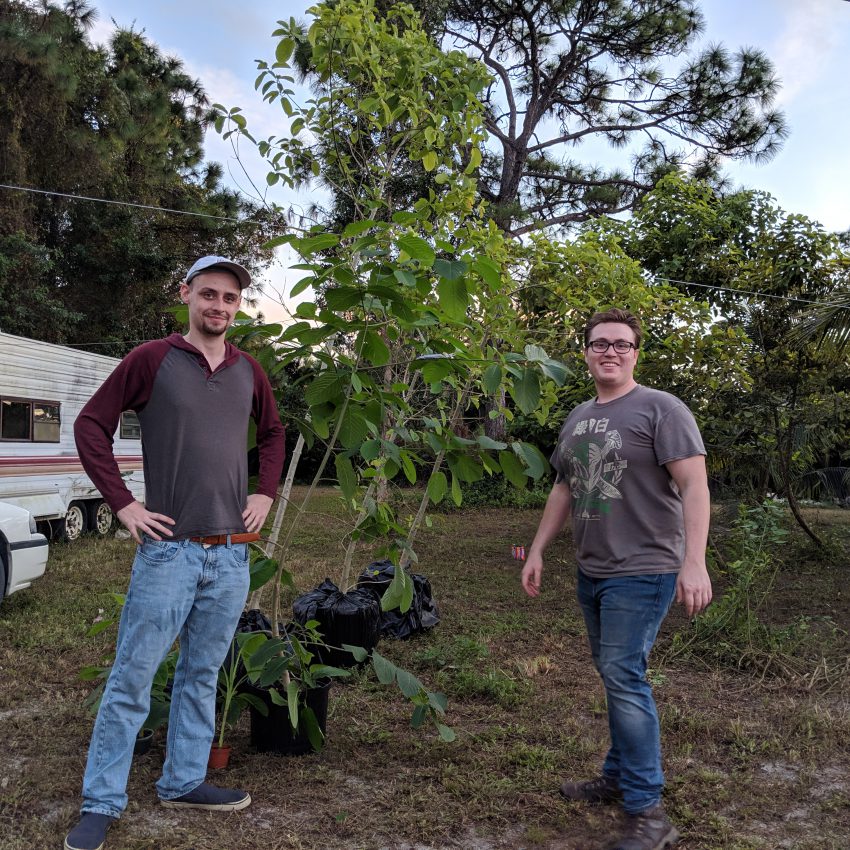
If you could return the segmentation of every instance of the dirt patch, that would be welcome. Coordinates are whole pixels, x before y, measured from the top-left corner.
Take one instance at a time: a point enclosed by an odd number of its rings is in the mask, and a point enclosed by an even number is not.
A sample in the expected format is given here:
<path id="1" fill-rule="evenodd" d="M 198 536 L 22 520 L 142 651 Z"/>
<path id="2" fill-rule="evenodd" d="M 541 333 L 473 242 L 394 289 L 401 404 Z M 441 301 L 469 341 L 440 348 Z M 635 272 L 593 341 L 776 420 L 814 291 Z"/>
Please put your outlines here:
<path id="1" fill-rule="evenodd" d="M 510 546 L 531 541 L 540 512 L 490 509 L 436 515 L 418 544 L 418 570 L 429 576 L 444 619 L 438 629 L 413 641 L 381 643 L 382 652 L 449 697 L 449 721 L 458 736 L 455 744 L 442 743 L 432 730 L 411 731 L 409 705 L 369 676 L 331 690 L 327 747 L 322 753 L 292 759 L 254 753 L 245 717 L 234 734 L 231 766 L 212 781 L 250 790 L 255 802 L 248 810 L 223 816 L 164 810 L 153 791 L 164 758 L 161 732 L 149 754 L 136 759 L 130 778 L 128 811 L 110 834 L 109 850 L 457 850 L 602 850 L 624 823 L 617 808 L 592 809 L 564 802 L 556 791 L 563 776 L 588 777 L 598 771 L 607 741 L 604 693 L 592 667 L 574 594 L 575 567 L 567 540 L 552 547 L 541 596 L 533 601 L 522 595 Z M 765 680 L 734 669 L 710 669 L 700 658 L 679 659 L 652 670 L 662 723 L 669 812 L 682 831 L 682 850 L 847 850 L 850 831 L 850 714 L 847 681 L 816 682 Z M 107 654 L 115 635 L 84 636 L 92 621 L 126 585 L 133 546 L 128 542 L 84 540 L 77 547 L 53 546 L 47 576 L 30 589 L 6 600 L 0 610 L 0 721 L 5 749 L 0 755 L 0 849 L 19 850 L 56 846 L 74 820 L 92 720 L 81 704 L 89 686 L 77 680 L 77 671 Z M 780 572 L 778 594 L 800 613 L 850 622 L 846 605 L 847 561 L 818 563 L 795 538 L 794 567 Z M 338 575 L 343 543 L 329 539 L 328 529 L 340 525 L 337 497 L 323 490 L 298 533 L 289 565 L 302 589 Z M 674 630 L 688 625 L 676 609 L 664 627 L 656 663 Z M 843 634 L 827 647 L 837 660 L 844 651 Z M 848 525 L 835 520 L 831 533 L 847 541 Z M 359 567 L 373 559 L 366 545 L 358 554 Z M 784 601 L 770 616 L 785 616 Z"/>

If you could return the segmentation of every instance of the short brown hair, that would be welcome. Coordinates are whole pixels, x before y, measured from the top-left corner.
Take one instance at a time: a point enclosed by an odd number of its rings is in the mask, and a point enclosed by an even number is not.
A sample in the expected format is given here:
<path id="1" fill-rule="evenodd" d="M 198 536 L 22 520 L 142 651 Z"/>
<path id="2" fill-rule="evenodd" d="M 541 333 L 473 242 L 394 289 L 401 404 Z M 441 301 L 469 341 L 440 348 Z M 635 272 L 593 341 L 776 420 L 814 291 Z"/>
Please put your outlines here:
<path id="1" fill-rule="evenodd" d="M 642 336 L 642 327 L 639 319 L 629 311 L 617 308 L 612 308 L 605 311 L 599 312 L 592 315 L 587 324 L 584 331 L 584 343 L 586 348 L 589 343 L 589 337 L 591 330 L 599 324 L 608 323 L 619 323 L 628 325 L 632 330 L 635 336 L 635 344 L 638 349 L 640 347 Z"/>

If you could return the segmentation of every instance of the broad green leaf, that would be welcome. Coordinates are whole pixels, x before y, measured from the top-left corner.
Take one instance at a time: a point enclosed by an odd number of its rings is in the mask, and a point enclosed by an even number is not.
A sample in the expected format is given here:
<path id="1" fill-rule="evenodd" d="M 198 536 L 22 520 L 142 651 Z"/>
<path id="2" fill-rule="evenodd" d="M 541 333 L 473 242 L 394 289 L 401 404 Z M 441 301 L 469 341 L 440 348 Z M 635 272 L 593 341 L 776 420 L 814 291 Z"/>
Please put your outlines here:
<path id="1" fill-rule="evenodd" d="M 380 441 L 376 439 L 371 439 L 363 443 L 360 448 L 360 453 L 364 460 L 371 461 L 378 457 L 380 450 Z"/>
<path id="2" fill-rule="evenodd" d="M 433 358 L 435 359 L 421 360 L 417 361 L 420 366 L 423 379 L 428 384 L 438 383 L 454 371 L 450 360 L 443 358 Z"/>
<path id="3" fill-rule="evenodd" d="M 545 362 L 550 359 L 544 349 L 538 345 L 530 344 L 525 344 L 524 351 L 526 359 L 531 362 Z"/>
<path id="4" fill-rule="evenodd" d="M 290 293 L 290 297 L 293 298 L 300 294 L 312 285 L 312 284 L 316 278 L 312 275 L 307 277 L 303 278 L 294 285 Z"/>
<path id="5" fill-rule="evenodd" d="M 482 467 L 477 461 L 468 455 L 460 454 L 449 458 L 448 462 L 454 477 L 458 478 L 462 481 L 472 483 L 481 479 L 484 475 Z"/>
<path id="6" fill-rule="evenodd" d="M 527 474 L 535 480 L 541 478 L 548 468 L 548 462 L 544 456 L 537 447 L 529 443 L 521 442 L 515 442 L 513 445 L 514 451 L 518 453 L 525 462 L 528 468 Z"/>
<path id="7" fill-rule="evenodd" d="M 366 330 L 364 342 L 361 353 L 364 358 L 377 367 L 386 365 L 390 359 L 390 352 L 385 342 L 378 333 L 372 330 Z"/>
<path id="8" fill-rule="evenodd" d="M 347 678 L 351 676 L 351 671 L 333 666 L 318 664 L 312 664 L 309 669 L 310 675 L 316 679 L 333 678 Z"/>
<path id="9" fill-rule="evenodd" d="M 485 392 L 490 395 L 494 394 L 500 385 L 502 378 L 502 371 L 499 363 L 491 363 L 485 370 L 482 378 L 482 382 Z"/>
<path id="10" fill-rule="evenodd" d="M 310 707 L 305 705 L 302 712 L 302 726 L 314 751 L 318 752 L 322 749 L 324 741 L 324 736 L 318 722 L 314 712 Z"/>
<path id="11" fill-rule="evenodd" d="M 427 694 L 429 703 L 435 710 L 441 714 L 445 713 L 447 706 L 447 699 L 444 694 L 437 692 L 429 692 Z"/>
<path id="12" fill-rule="evenodd" d="M 551 358 L 540 364 L 541 371 L 559 386 L 563 386 L 568 376 L 569 371 L 565 364 Z"/>
<path id="13" fill-rule="evenodd" d="M 406 697 L 411 698 L 419 694 L 423 687 L 421 682 L 414 675 L 403 669 L 397 669 L 396 674 L 396 680 L 401 691 Z"/>
<path id="14" fill-rule="evenodd" d="M 397 241 L 398 247 L 413 259 L 419 261 L 423 265 L 430 268 L 434 262 L 436 256 L 434 251 L 430 244 L 421 238 L 411 235 L 402 235 Z"/>
<path id="15" fill-rule="evenodd" d="M 416 482 L 416 470 L 408 452 L 403 450 L 400 452 L 402 469 L 408 481 L 412 484 Z"/>
<path id="16" fill-rule="evenodd" d="M 510 393 L 520 410 L 527 415 L 532 413 L 538 406 L 540 398 L 540 391 L 538 374 L 530 368 L 526 368 L 521 371 L 520 377 L 514 379 Z"/>
<path id="17" fill-rule="evenodd" d="M 507 444 L 503 442 L 494 440 L 486 435 L 478 435 L 477 441 L 481 448 L 486 450 L 501 451 L 507 449 Z"/>
<path id="18" fill-rule="evenodd" d="M 390 662 L 375 650 L 372 650 L 372 664 L 378 679 L 381 683 L 387 685 L 392 683 L 395 678 L 397 668 Z"/>
<path id="19" fill-rule="evenodd" d="M 358 480 L 350 459 L 344 455 L 338 454 L 335 458 L 335 465 L 338 481 L 342 492 L 346 502 L 351 502 L 355 495 L 357 487 Z"/>
<path id="20" fill-rule="evenodd" d="M 499 460 L 504 476 L 516 487 L 522 489 L 526 487 L 528 479 L 525 473 L 524 467 L 516 455 L 511 451 L 503 451 L 499 453 Z"/>
<path id="21" fill-rule="evenodd" d="M 291 55 L 295 45 L 293 38 L 284 38 L 279 41 L 275 53 L 276 62 L 281 65 L 286 65 Z"/>
<path id="22" fill-rule="evenodd" d="M 348 238 L 358 236 L 377 224 L 372 220 L 363 220 L 361 221 L 352 222 L 346 225 L 342 233 L 342 238 Z"/>
<path id="23" fill-rule="evenodd" d="M 369 434 L 369 429 L 367 421 L 361 412 L 356 408 L 349 405 L 345 412 L 342 424 L 339 433 L 339 440 L 343 447 L 347 449 L 357 449 Z"/>
<path id="24" fill-rule="evenodd" d="M 292 243 L 301 256 L 307 256 L 314 253 L 334 247 L 338 244 L 339 238 L 336 234 L 330 233 L 325 233 L 314 236 L 299 238 Z"/>
<path id="25" fill-rule="evenodd" d="M 451 280 L 441 278 L 437 286 L 437 292 L 440 306 L 451 319 L 462 321 L 465 317 L 468 304 L 468 295 L 466 283 L 463 279 Z"/>
<path id="26" fill-rule="evenodd" d="M 341 648 L 351 653 L 357 663 L 365 661 L 369 654 L 363 647 L 342 643 Z"/>
<path id="27" fill-rule="evenodd" d="M 336 402 L 341 398 L 344 384 L 344 377 L 336 371 L 327 370 L 318 374 L 306 389 L 305 396 L 308 404 L 312 407 L 325 402 Z"/>
<path id="28" fill-rule="evenodd" d="M 438 160 L 436 153 L 433 151 L 428 151 L 422 158 L 423 168 L 428 172 L 432 171 L 436 168 Z"/>
<path id="29" fill-rule="evenodd" d="M 325 289 L 324 295 L 326 303 L 329 309 L 335 311 L 346 311 L 355 306 L 360 305 L 363 301 L 365 292 L 357 287 L 341 287 L 329 288 Z"/>
<path id="30" fill-rule="evenodd" d="M 260 558 L 250 564 L 249 570 L 250 574 L 250 583 L 249 592 L 252 592 L 267 583 L 274 575 L 277 569 L 278 563 L 274 559 L 268 558 Z"/>
<path id="31" fill-rule="evenodd" d="M 437 728 L 441 739 L 446 742 L 450 743 L 456 740 L 456 734 L 451 728 L 441 723 L 437 723 Z"/>
<path id="32" fill-rule="evenodd" d="M 411 728 L 417 729 L 421 727 L 428 716 L 427 707 L 423 705 L 417 705 L 414 709 L 411 719 Z"/>
<path id="33" fill-rule="evenodd" d="M 291 680 L 288 684 L 286 688 L 290 722 L 293 729 L 298 729 L 299 713 L 298 697 L 299 691 L 299 685 L 297 681 Z"/>
<path id="34" fill-rule="evenodd" d="M 415 286 L 416 282 L 416 277 L 410 271 L 402 269 L 395 269 L 393 273 L 394 277 L 402 284 L 409 287 Z"/>
<path id="35" fill-rule="evenodd" d="M 456 506 L 460 506 L 462 502 L 462 491 L 457 477 L 453 473 L 451 484 L 451 491 L 452 499 Z"/>
<path id="36" fill-rule="evenodd" d="M 452 261 L 441 259 L 435 259 L 433 266 L 434 271 L 442 278 L 448 280 L 457 280 L 463 277 L 467 270 L 467 263 L 458 260 Z"/>
<path id="37" fill-rule="evenodd" d="M 501 285 L 501 272 L 499 266 L 492 260 L 488 257 L 478 257 L 472 265 L 473 270 L 479 274 L 488 285 L 494 289 L 499 289 Z"/>
<path id="38" fill-rule="evenodd" d="M 413 582 L 406 570 L 396 567 L 392 581 L 384 593 L 381 600 L 381 607 L 383 611 L 389 611 L 398 608 L 403 614 L 409 610 L 413 597 Z"/>
<path id="39" fill-rule="evenodd" d="M 445 496 L 448 486 L 447 478 L 444 472 L 438 470 L 432 474 L 428 482 L 427 489 L 427 493 L 428 497 L 433 504 L 439 504 Z"/>

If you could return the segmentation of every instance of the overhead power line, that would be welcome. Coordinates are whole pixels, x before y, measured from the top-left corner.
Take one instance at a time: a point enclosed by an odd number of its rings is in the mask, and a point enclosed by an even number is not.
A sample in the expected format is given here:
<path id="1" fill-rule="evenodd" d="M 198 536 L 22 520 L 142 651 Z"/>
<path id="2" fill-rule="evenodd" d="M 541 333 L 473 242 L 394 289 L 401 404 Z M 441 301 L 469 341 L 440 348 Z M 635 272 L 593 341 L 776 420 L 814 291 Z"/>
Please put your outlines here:
<path id="1" fill-rule="evenodd" d="M 58 197 L 68 199 L 122 206 L 160 212 L 245 224 L 259 225 L 260 223 L 250 219 L 242 219 L 163 207 L 132 202 L 107 199 L 6 184 L 0 184 L 0 189 Z M 722 286 L 715 284 L 706 284 L 670 278 L 652 274 L 653 279 L 687 286 L 696 287 L 734 294 L 752 296 L 838 309 L 850 309 L 846 304 L 819 301 L 815 300 Z M 541 261 L 545 265 L 561 265 L 558 261 Z"/>
<path id="2" fill-rule="evenodd" d="M 138 203 L 85 196 L 80 195 L 5 184 L 0 184 L 0 189 L 4 189 L 49 196 L 59 197 L 72 200 L 79 200 L 148 210 L 225 221 L 243 224 L 259 224 L 249 219 L 240 219 L 224 216 L 220 216 L 192 211 L 182 210 Z"/>

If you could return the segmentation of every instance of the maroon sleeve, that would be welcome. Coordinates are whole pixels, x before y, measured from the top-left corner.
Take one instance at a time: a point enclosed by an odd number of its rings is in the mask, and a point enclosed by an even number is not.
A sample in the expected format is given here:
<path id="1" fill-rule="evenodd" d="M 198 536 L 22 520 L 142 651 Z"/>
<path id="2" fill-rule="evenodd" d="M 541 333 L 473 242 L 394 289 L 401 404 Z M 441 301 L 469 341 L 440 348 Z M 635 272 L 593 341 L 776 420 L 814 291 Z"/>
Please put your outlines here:
<path id="1" fill-rule="evenodd" d="M 254 376 L 254 389 L 252 407 L 252 415 L 256 424 L 256 439 L 259 455 L 259 469 L 257 493 L 275 498 L 282 473 L 285 456 L 285 430 L 279 419 L 276 401 L 267 377 L 259 363 L 251 357 L 243 353 L 251 364 Z"/>
<path id="2" fill-rule="evenodd" d="M 74 431 L 78 453 L 85 471 L 115 513 L 135 500 L 123 480 L 113 453 L 113 436 L 119 423 L 121 413 L 126 410 L 141 411 L 150 397 L 154 379 L 160 364 L 171 346 L 165 339 L 142 345 L 130 352 L 121 362 L 86 404 L 75 422 Z"/>

